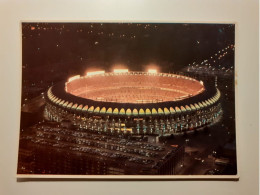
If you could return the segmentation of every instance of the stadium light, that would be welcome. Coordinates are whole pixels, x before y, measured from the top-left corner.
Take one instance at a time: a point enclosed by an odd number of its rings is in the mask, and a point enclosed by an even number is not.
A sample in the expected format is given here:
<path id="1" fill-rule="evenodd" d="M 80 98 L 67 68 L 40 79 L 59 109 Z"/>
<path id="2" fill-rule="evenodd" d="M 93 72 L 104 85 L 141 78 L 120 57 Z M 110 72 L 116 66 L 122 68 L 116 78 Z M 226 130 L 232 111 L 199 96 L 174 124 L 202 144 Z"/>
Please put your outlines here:
<path id="1" fill-rule="evenodd" d="M 73 76 L 68 79 L 68 82 L 70 82 L 79 78 L 80 78 L 80 75 L 75 75 L 77 76 Z"/>
<path id="2" fill-rule="evenodd" d="M 157 73 L 157 70 L 155 69 L 148 69 L 148 73 Z"/>
<path id="3" fill-rule="evenodd" d="M 104 71 L 95 71 L 93 72 L 87 72 L 87 76 L 90 76 L 104 74 L 106 72 Z"/>
<path id="4" fill-rule="evenodd" d="M 128 72 L 128 69 L 114 69 L 114 73 L 124 73 Z"/>

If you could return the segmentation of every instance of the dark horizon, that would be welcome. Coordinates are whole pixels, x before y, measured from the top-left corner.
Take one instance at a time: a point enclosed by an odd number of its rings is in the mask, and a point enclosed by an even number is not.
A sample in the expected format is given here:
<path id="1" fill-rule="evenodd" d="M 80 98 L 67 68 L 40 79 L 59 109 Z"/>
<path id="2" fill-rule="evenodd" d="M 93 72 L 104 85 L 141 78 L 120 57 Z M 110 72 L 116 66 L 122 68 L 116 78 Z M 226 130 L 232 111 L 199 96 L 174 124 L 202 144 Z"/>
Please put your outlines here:
<path id="1" fill-rule="evenodd" d="M 147 23 L 22 23 L 23 41 L 23 48 L 22 63 L 24 68 L 23 73 L 24 77 L 34 80 L 30 73 L 34 70 L 38 78 L 44 80 L 56 80 L 54 73 L 59 72 L 62 67 L 63 76 L 60 77 L 65 79 L 76 74 L 84 74 L 87 69 L 95 67 L 109 71 L 116 64 L 122 64 L 126 66 L 131 70 L 136 71 L 144 70 L 146 65 L 152 64 L 156 64 L 161 67 L 161 72 L 177 72 L 195 61 L 201 61 L 221 49 L 230 44 L 234 44 L 234 24 L 181 24 Z M 41 66 L 40 74 L 36 69 Z"/>

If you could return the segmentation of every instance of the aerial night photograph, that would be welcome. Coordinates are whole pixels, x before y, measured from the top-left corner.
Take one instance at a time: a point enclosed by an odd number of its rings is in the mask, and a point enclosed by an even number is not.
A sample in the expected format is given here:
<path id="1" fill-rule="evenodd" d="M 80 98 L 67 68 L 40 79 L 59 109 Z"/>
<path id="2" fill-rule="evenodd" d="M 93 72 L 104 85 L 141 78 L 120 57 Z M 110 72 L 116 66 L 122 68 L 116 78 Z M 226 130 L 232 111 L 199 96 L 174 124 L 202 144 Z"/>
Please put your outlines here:
<path id="1" fill-rule="evenodd" d="M 181 23 L 97 22 L 22 22 L 21 26 L 22 58 L 21 107 L 17 174 L 22 176 L 31 175 L 48 175 L 111 176 L 115 175 L 132 176 L 213 176 L 238 176 L 237 162 L 235 99 L 235 24 L 209 23 Z"/>

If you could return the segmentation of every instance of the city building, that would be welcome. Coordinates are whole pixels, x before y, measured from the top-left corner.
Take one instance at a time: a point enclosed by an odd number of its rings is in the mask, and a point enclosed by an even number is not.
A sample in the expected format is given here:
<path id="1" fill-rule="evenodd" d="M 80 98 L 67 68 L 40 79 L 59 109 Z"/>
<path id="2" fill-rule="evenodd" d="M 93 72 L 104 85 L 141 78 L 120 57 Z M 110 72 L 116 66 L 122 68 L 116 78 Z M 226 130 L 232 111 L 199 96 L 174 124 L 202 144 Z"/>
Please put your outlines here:
<path id="1" fill-rule="evenodd" d="M 103 71 L 89 72 L 84 76 L 79 75 L 69 78 L 67 82 L 61 82 L 49 88 L 46 94 L 46 99 L 45 116 L 48 120 L 60 122 L 64 120 L 70 120 L 75 125 L 83 129 L 88 129 L 101 132 L 108 132 L 113 134 L 148 135 L 156 135 L 163 136 L 173 134 L 182 134 L 215 122 L 219 119 L 222 111 L 220 101 L 221 94 L 214 82 L 203 82 L 187 76 L 167 73 L 159 73 L 155 70 L 150 70 L 147 72 L 140 72 L 128 71 L 128 69 L 118 69 L 113 72 L 106 73 Z"/>
<path id="2" fill-rule="evenodd" d="M 167 146 L 161 143 L 150 143 L 142 139 L 133 139 L 131 137 L 114 136 L 89 130 L 73 129 L 64 127 L 61 123 L 55 122 L 45 122 L 31 127 L 32 132 L 30 137 L 31 141 L 25 141 L 28 137 L 24 141 L 23 147 L 20 147 L 19 156 L 20 162 L 18 166 L 19 172 L 23 173 L 48 174 L 61 174 L 116 175 L 171 175 L 176 173 L 183 166 L 184 160 L 184 146 L 178 145 Z"/>

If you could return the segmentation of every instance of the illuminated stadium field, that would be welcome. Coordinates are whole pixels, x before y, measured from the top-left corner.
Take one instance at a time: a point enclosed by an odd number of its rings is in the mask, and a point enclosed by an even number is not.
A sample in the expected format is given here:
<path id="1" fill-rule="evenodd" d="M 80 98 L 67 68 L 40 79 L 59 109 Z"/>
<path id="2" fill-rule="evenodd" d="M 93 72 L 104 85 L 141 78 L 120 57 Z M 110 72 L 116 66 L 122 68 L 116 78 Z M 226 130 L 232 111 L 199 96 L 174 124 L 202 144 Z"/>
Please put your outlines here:
<path id="1" fill-rule="evenodd" d="M 153 103 L 169 101 L 177 101 L 191 97 L 196 95 L 204 91 L 204 87 L 203 84 L 196 80 L 188 77 L 182 77 L 178 75 L 170 74 L 144 74 L 136 72 L 126 73 L 122 73 L 105 74 L 102 76 L 89 76 L 78 79 L 72 80 L 67 83 L 66 92 L 79 97 L 80 97 L 97 101 L 113 102 L 128 103 Z"/>
<path id="2" fill-rule="evenodd" d="M 46 115 L 48 119 L 56 121 L 69 120 L 79 127 L 99 131 L 114 133 L 147 134 L 156 134 L 161 135 L 178 134 L 190 131 L 214 122 L 218 119 L 221 113 L 220 96 L 220 92 L 214 84 L 207 84 L 190 77 L 180 75 L 165 73 L 157 73 L 154 69 L 147 72 L 131 72 L 126 69 L 120 69 L 113 72 L 107 73 L 103 71 L 89 72 L 84 77 L 79 75 L 72 77 L 66 82 L 59 83 L 49 88 L 46 95 L 47 103 L 45 110 Z"/>

